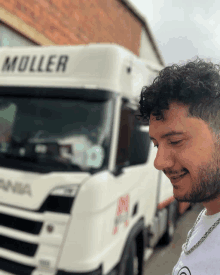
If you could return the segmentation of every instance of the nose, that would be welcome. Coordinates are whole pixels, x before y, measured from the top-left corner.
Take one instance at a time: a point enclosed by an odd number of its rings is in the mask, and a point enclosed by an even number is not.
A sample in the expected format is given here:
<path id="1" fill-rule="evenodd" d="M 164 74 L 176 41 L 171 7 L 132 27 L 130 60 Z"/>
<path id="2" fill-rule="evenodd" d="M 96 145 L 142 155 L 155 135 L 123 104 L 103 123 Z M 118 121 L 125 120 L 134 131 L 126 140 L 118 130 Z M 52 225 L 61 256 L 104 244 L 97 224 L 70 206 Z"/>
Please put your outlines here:
<path id="1" fill-rule="evenodd" d="M 166 170 L 174 166 L 174 157 L 172 152 L 171 151 L 171 150 L 163 148 L 164 147 L 160 146 L 159 145 L 156 157 L 154 161 L 154 167 L 158 170 Z"/>

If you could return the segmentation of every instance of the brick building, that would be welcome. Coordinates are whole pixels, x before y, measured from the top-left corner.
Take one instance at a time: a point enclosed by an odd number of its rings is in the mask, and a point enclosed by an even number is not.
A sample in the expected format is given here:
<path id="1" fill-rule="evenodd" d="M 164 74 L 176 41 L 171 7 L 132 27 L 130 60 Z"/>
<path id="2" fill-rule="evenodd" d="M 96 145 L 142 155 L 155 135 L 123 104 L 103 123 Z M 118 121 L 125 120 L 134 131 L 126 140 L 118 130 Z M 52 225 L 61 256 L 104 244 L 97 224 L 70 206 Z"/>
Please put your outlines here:
<path id="1" fill-rule="evenodd" d="M 0 46 L 20 46 L 43 45 L 71 45 L 93 43 L 115 43 L 124 46 L 139 56 L 153 62 L 164 65 L 164 62 L 155 42 L 154 38 L 145 19 L 134 7 L 129 0 L 6 0 L 0 0 Z"/>

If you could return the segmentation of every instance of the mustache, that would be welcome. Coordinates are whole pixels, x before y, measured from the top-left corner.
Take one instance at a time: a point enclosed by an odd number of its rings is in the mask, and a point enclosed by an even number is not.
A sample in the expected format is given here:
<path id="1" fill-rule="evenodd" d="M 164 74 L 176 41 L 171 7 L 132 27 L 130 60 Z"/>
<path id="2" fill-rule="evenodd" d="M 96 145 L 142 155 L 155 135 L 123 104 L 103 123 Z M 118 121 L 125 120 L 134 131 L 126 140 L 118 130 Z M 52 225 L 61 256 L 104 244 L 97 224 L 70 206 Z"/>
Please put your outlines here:
<path id="1" fill-rule="evenodd" d="M 164 170 L 163 171 L 166 176 L 177 175 L 178 175 L 188 172 L 188 170 L 184 168 L 185 169 L 183 169 L 179 171 Z"/>

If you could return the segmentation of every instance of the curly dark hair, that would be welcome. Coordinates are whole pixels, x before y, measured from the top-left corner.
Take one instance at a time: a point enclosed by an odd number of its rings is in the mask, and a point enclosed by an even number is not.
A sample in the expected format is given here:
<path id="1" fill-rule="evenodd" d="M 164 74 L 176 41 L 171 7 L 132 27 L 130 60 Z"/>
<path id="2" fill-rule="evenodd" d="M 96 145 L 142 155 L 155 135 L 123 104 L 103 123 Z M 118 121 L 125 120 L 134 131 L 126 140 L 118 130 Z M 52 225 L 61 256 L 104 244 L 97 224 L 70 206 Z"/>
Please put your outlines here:
<path id="1" fill-rule="evenodd" d="M 194 61 L 190 61 L 183 65 L 179 65 L 175 64 L 167 67 L 160 71 L 158 75 L 150 86 L 144 86 L 141 92 L 141 98 L 139 102 L 139 110 L 141 115 L 139 117 L 143 118 L 149 124 L 150 115 L 153 115 L 160 119 L 164 120 L 164 111 L 169 109 L 170 103 L 174 102 L 181 103 L 188 106 L 188 117 L 195 117 L 200 118 L 209 124 L 212 129 L 220 131 L 220 114 L 217 113 L 220 111 L 220 65 L 205 61 L 197 57 Z"/>

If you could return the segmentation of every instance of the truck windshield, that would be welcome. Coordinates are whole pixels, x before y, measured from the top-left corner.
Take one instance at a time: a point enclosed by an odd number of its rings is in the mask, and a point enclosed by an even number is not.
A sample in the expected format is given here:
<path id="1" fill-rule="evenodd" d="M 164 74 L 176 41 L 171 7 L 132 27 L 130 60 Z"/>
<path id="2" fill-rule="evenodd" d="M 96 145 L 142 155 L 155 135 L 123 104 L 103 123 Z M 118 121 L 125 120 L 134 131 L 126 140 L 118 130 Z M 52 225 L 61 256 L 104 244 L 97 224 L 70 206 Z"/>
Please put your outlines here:
<path id="1" fill-rule="evenodd" d="M 3 158 L 11 158 L 19 161 L 23 161 L 43 166 L 49 165 L 55 172 L 58 166 L 60 170 L 89 171 L 91 168 L 100 170 L 107 166 L 108 162 L 110 145 L 113 111 L 113 101 L 110 99 L 103 101 L 86 101 L 82 99 L 59 99 L 16 97 L 0 97 L 0 156 Z"/>

